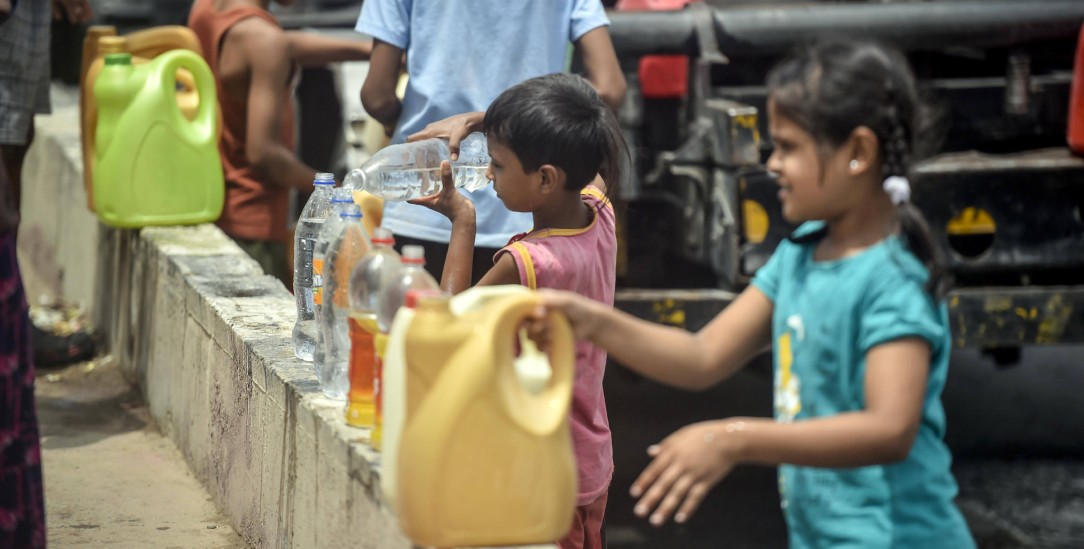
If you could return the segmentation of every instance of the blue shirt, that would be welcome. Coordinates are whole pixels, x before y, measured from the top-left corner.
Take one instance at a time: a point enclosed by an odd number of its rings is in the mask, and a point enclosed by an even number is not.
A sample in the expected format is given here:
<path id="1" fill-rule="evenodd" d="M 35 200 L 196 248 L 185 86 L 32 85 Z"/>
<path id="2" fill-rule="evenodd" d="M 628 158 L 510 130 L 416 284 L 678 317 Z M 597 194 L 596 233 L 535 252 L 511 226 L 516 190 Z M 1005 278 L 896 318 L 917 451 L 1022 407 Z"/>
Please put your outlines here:
<path id="1" fill-rule="evenodd" d="M 892 464 L 836 469 L 782 465 L 779 469 L 779 488 L 792 548 L 936 548 L 955 549 L 975 547 L 966 524 L 953 502 L 957 487 L 950 470 L 951 456 L 942 439 L 945 428 L 945 416 L 940 397 L 946 379 L 951 345 L 947 308 L 924 290 L 928 272 L 899 237 L 892 236 L 854 256 L 832 261 L 813 261 L 815 245 L 783 241 L 752 282 L 773 302 L 774 407 L 777 422 L 794 422 L 864 410 L 866 355 L 876 345 L 911 336 L 927 340 L 932 352 L 920 427 L 908 458 Z M 795 235 L 804 235 L 823 227 L 822 221 L 801 225 Z"/>
<path id="2" fill-rule="evenodd" d="M 405 92 L 402 111 L 391 143 L 397 143 L 431 123 L 456 114 L 485 110 L 500 93 L 519 82 L 540 75 L 564 71 L 570 43 L 592 30 L 609 24 L 600 0 L 365 0 L 355 29 L 406 51 L 409 80 Z M 476 246 L 503 247 L 510 237 L 531 228 L 532 220 L 530 213 L 513 213 L 505 208 L 491 186 L 465 195 L 474 202 L 477 214 Z M 445 217 L 424 207 L 398 202 L 387 202 L 382 224 L 395 233 L 437 242 L 449 242 L 451 224 Z"/>

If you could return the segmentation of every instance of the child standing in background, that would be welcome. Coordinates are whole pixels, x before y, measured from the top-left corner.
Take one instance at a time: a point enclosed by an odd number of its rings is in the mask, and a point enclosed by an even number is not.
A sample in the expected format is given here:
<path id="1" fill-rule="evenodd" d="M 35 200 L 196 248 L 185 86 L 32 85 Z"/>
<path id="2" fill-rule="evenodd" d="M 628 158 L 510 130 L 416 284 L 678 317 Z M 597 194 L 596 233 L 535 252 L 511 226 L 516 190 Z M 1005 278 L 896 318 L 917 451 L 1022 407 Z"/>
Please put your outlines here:
<path id="1" fill-rule="evenodd" d="M 271 0 L 194 0 L 187 24 L 198 37 L 206 60 L 215 77 L 222 124 L 219 146 L 226 183 L 225 207 L 217 225 L 262 266 L 265 272 L 283 281 L 288 288 L 292 286 L 287 257 L 290 189 L 311 193 L 316 170 L 302 162 L 295 153 L 295 130 L 293 90 L 299 66 L 318 66 L 334 62 L 369 59 L 372 48 L 371 41 L 344 40 L 282 29 L 277 20 L 268 10 Z M 274 0 L 280 5 L 289 6 L 294 0 Z"/>
<path id="2" fill-rule="evenodd" d="M 943 441 L 945 416 L 940 397 L 946 379 L 951 343 L 945 302 L 946 279 L 923 217 L 909 201 L 908 174 L 919 109 L 914 79 L 903 56 L 873 44 L 837 42 L 813 46 L 780 63 L 768 76 L 768 111 L 774 150 L 766 167 L 778 177 L 783 217 L 802 224 L 777 250 L 737 299 L 697 334 L 646 322 L 567 292 L 545 292 L 544 309 L 564 311 L 578 336 L 608 351 L 614 359 L 655 380 L 693 390 L 704 389 L 730 376 L 770 344 L 774 355 L 775 419 L 733 418 L 690 424 L 647 450 L 654 459 L 631 487 L 636 513 L 658 526 L 671 518 L 685 522 L 709 491 L 738 464 L 778 465 L 780 493 L 792 548 L 841 547 L 974 548 L 966 523 L 952 501 L 958 489 L 950 471 L 951 456 Z M 530 322 L 532 337 L 546 344 L 545 323 Z"/>
<path id="3" fill-rule="evenodd" d="M 614 212 L 606 196 L 606 185 L 600 173 L 613 185 L 619 180 L 619 162 L 626 146 L 614 113 L 585 79 L 570 74 L 554 74 L 528 79 L 502 93 L 484 113 L 471 113 L 433 124 L 411 139 L 427 137 L 449 137 L 453 147 L 470 132 L 481 130 L 487 134 L 491 161 L 487 175 L 503 205 L 512 211 L 532 214 L 534 230 L 516 237 L 495 255 L 493 267 L 482 277 L 478 285 L 519 284 L 532 288 L 564 289 L 609 308 L 613 306 L 617 249 Z M 562 549 L 606 547 L 603 526 L 608 490 L 613 471 L 612 443 L 602 386 L 607 353 L 589 342 L 579 342 L 576 347 L 576 365 L 571 416 L 571 426 L 579 480 L 577 508 L 569 534 L 558 543 Z M 443 267 L 442 288 L 455 294 L 469 288 L 472 275 L 476 220 L 473 204 L 455 189 L 447 161 L 442 164 L 443 191 L 439 196 L 416 201 L 445 215 L 453 222 L 448 254 Z"/>

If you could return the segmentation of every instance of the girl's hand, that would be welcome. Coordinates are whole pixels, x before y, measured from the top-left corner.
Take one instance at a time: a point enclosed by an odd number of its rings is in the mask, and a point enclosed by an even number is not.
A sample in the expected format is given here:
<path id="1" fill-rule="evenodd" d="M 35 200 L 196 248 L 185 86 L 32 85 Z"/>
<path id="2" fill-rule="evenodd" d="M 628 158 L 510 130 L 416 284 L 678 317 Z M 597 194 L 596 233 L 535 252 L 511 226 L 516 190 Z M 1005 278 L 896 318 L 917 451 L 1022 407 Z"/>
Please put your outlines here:
<path id="1" fill-rule="evenodd" d="M 439 138 L 448 139 L 448 145 L 452 162 L 458 159 L 460 142 L 472 133 L 481 130 L 484 112 L 471 112 L 457 115 L 429 124 L 420 131 L 408 136 L 406 141 L 411 142 L 429 138 Z"/>
<path id="2" fill-rule="evenodd" d="M 442 214 L 454 223 L 463 216 L 474 216 L 474 205 L 458 192 L 454 184 L 450 163 L 446 160 L 441 162 L 441 171 L 442 189 L 440 193 L 436 195 L 408 201 L 409 203 L 423 206 Z"/>
<path id="3" fill-rule="evenodd" d="M 538 293 L 543 303 L 526 318 L 521 327 L 527 331 L 527 335 L 542 351 L 549 351 L 552 336 L 546 316 L 553 311 L 562 312 L 568 320 L 573 331 L 573 337 L 577 340 L 590 340 L 596 332 L 600 323 L 600 312 L 607 310 L 604 305 L 571 292 L 545 289 L 539 289 Z"/>
<path id="4" fill-rule="evenodd" d="M 659 444 L 648 447 L 648 454 L 655 458 L 631 486 L 630 495 L 640 498 L 634 510 L 638 517 L 650 516 L 650 524 L 661 527 L 673 514 L 676 523 L 683 523 L 693 514 L 708 492 L 738 464 L 727 431 L 733 431 L 738 423 L 712 421 L 689 425 L 670 435 Z"/>

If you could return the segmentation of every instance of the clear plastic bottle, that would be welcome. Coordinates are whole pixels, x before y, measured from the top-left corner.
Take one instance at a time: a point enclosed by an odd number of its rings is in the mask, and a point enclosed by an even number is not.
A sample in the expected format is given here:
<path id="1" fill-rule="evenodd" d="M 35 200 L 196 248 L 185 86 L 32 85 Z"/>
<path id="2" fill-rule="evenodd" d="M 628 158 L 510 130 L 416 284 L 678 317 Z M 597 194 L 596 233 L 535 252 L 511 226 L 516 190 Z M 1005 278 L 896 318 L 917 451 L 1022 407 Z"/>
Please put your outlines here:
<path id="1" fill-rule="evenodd" d="M 407 294 L 413 291 L 428 291 L 432 293 L 440 293 L 439 283 L 425 270 L 424 250 L 421 246 L 407 245 L 402 248 L 401 264 L 398 269 L 390 270 L 384 274 L 383 290 L 377 300 L 377 324 L 379 332 L 375 335 L 375 345 L 377 352 L 376 374 L 382 381 L 386 376 L 384 369 L 384 352 L 388 346 L 390 328 L 395 316 L 405 304 Z M 380 449 L 383 442 L 382 409 L 378 405 L 377 424 L 373 432 L 374 446 Z M 379 395 L 383 395 L 383 388 L 380 389 Z"/>
<path id="2" fill-rule="evenodd" d="M 339 214 L 342 223 L 327 250 L 325 265 L 324 303 L 320 330 L 324 352 L 324 364 L 320 371 L 319 378 L 323 393 L 330 398 L 345 400 L 349 389 L 348 367 L 351 354 L 349 281 L 355 266 L 371 248 L 370 240 L 362 225 L 360 209 L 351 202 L 349 211 Z"/>
<path id="3" fill-rule="evenodd" d="M 449 159 L 450 155 L 446 140 L 433 138 L 410 143 L 392 145 L 380 150 L 359 168 L 350 171 L 344 180 L 344 187 L 357 191 L 364 191 L 389 201 L 404 201 L 436 195 L 443 189 L 440 173 L 441 161 Z M 489 162 L 488 150 L 485 135 L 474 132 L 461 142 L 459 159 L 453 163 L 453 177 L 456 186 L 472 192 L 490 183 L 485 175 Z"/>
<path id="4" fill-rule="evenodd" d="M 379 296 L 377 303 L 377 319 L 379 328 L 382 333 L 388 333 L 391 323 L 399 309 L 404 305 L 407 292 L 413 290 L 439 290 L 439 283 L 424 269 L 425 261 L 423 247 L 415 245 L 407 245 L 402 248 L 401 264 L 399 269 L 387 272 L 385 276 L 389 278 L 385 285 L 384 290 Z"/>
<path id="5" fill-rule="evenodd" d="M 323 284 L 325 279 L 325 259 L 329 248 L 347 221 L 339 215 L 345 213 L 360 213 L 359 207 L 354 204 L 351 191 L 343 188 L 336 188 L 332 190 L 331 211 L 320 231 L 313 250 L 313 299 L 317 329 L 315 334 L 316 340 L 312 358 L 316 375 L 319 380 L 324 362 L 325 346 L 322 339 L 323 331 L 319 329 L 323 322 L 324 304 Z"/>
<path id="6" fill-rule="evenodd" d="M 292 336 L 295 356 L 311 362 L 315 345 L 316 322 L 312 288 L 313 282 L 313 251 L 321 228 L 330 212 L 331 189 L 335 186 L 334 175 L 329 173 L 317 173 L 314 182 L 314 190 L 301 212 L 295 231 L 294 281 L 293 288 L 297 306 L 297 317 Z"/>
<path id="7" fill-rule="evenodd" d="M 374 337 L 378 331 L 377 317 L 376 313 L 379 297 L 384 291 L 383 283 L 392 279 L 385 276 L 387 270 L 398 271 L 400 264 L 400 255 L 392 248 L 394 241 L 392 233 L 385 228 L 377 227 L 372 236 L 372 248 L 355 266 L 350 278 L 350 323 L 351 351 L 349 367 L 350 386 L 345 420 L 348 424 L 357 427 L 374 427 L 379 414 L 377 408 L 380 395 L 380 372 L 376 365 L 376 353 L 374 345 Z M 379 440 L 373 438 L 373 446 L 379 449 Z"/>
<path id="8" fill-rule="evenodd" d="M 473 192 L 490 184 L 489 180 L 486 175 L 490 161 L 487 140 L 484 134 L 476 132 L 467 136 L 460 144 L 458 159 L 452 163 L 453 173 L 453 179 L 457 187 Z"/>

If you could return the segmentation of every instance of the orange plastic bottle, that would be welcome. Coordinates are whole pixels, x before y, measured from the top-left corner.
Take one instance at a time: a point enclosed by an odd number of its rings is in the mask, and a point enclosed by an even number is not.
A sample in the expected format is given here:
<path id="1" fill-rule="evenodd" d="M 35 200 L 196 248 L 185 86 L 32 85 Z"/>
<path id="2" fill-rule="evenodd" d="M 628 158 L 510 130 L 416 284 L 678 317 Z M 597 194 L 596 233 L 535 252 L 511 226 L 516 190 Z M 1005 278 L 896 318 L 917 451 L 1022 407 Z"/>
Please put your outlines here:
<path id="1" fill-rule="evenodd" d="M 110 26 L 93 26 L 88 29 L 83 45 L 80 79 L 80 115 L 85 185 L 88 209 L 95 212 L 92 184 L 96 156 L 96 129 L 98 117 L 98 108 L 93 96 L 94 85 L 104 65 L 105 55 L 113 53 L 131 53 L 133 65 L 143 64 L 163 53 L 176 49 L 186 49 L 202 55 L 201 48 L 194 32 L 184 26 L 163 26 L 141 30 L 118 38 L 115 27 Z M 192 74 L 183 68 L 177 73 L 177 103 L 187 120 L 194 120 L 199 106 L 199 97 Z"/>
<path id="2" fill-rule="evenodd" d="M 572 332 L 563 316 L 552 315 L 553 347 L 547 358 L 541 355 L 548 373 L 541 384 L 524 379 L 516 362 L 516 341 L 525 346 L 522 355 L 540 356 L 526 348 L 534 345 L 518 338 L 518 325 L 540 303 L 536 294 L 517 294 L 490 300 L 482 307 L 458 317 L 451 312 L 447 297 L 419 296 L 414 318 L 406 335 L 407 388 L 406 419 L 399 450 L 396 509 L 404 533 L 417 545 L 442 547 L 512 545 L 554 542 L 567 534 L 576 503 L 577 475 L 568 420 L 574 365 Z"/>

